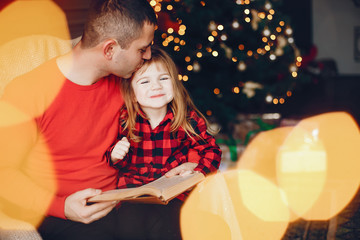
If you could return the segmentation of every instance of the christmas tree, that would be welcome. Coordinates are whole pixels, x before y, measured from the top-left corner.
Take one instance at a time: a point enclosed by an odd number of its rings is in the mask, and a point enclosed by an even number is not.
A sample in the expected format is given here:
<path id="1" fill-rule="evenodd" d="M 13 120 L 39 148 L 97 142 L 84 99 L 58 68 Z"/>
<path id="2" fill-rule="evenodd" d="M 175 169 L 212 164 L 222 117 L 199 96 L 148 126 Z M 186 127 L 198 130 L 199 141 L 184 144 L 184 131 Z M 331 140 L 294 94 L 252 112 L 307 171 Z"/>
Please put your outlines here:
<path id="1" fill-rule="evenodd" d="M 180 70 L 179 80 L 183 81 L 198 108 L 210 118 L 215 120 L 221 125 L 223 130 L 227 131 L 228 123 L 234 121 L 236 114 L 240 112 L 259 112 L 276 111 L 276 107 L 286 103 L 288 99 L 292 97 L 293 91 L 303 83 L 309 81 L 308 77 L 301 69 L 302 62 L 301 51 L 297 48 L 290 23 L 290 19 L 279 11 L 281 4 L 280 0 L 187 0 L 151 0 L 150 4 L 154 7 L 159 19 L 159 26 L 155 38 L 156 43 L 162 45 L 167 52 L 173 57 Z"/>

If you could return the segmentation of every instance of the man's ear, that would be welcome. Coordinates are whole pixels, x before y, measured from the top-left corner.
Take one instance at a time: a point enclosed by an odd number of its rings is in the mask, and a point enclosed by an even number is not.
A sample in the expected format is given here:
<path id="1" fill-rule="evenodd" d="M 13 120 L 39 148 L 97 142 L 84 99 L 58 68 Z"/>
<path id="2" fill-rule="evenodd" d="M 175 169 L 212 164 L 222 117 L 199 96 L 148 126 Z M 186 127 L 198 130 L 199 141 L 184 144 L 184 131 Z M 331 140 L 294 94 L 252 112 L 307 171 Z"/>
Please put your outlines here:
<path id="1" fill-rule="evenodd" d="M 111 60 L 114 54 L 116 45 L 118 44 L 116 40 L 112 39 L 110 39 L 106 40 L 103 44 L 103 52 L 104 56 L 107 60 Z"/>

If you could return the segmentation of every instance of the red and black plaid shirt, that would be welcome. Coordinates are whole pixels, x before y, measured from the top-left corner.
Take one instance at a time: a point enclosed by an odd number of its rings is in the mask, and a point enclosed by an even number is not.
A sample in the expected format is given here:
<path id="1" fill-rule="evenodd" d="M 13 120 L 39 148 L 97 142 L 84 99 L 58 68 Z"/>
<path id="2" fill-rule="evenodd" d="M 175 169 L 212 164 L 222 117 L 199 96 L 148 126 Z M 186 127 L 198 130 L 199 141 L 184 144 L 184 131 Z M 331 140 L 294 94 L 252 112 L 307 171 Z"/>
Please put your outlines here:
<path id="1" fill-rule="evenodd" d="M 205 175 L 218 169 L 221 159 L 221 150 L 215 142 L 214 137 L 206 132 L 207 128 L 204 120 L 197 115 L 195 111 L 190 112 L 190 122 L 194 129 L 203 139 L 197 137 L 191 138 L 185 133 L 184 129 L 180 127 L 177 132 L 170 133 L 171 120 L 173 119 L 172 111 L 168 110 L 167 114 L 159 125 L 154 129 L 152 129 L 149 121 L 138 115 L 136 121 L 135 130 L 135 134 L 141 137 L 141 142 L 130 141 L 130 147 L 129 152 L 125 158 L 117 162 L 115 165 L 119 170 L 119 175 L 118 188 L 125 188 L 141 186 L 155 180 L 163 175 L 170 170 L 186 162 L 195 162 L 199 165 L 193 170 L 202 172 Z M 110 154 L 115 144 L 108 149 L 105 155 L 109 163 L 111 163 Z M 120 126 L 118 140 L 127 135 L 127 131 L 124 131 Z M 184 196 L 177 197 L 183 200 Z"/>

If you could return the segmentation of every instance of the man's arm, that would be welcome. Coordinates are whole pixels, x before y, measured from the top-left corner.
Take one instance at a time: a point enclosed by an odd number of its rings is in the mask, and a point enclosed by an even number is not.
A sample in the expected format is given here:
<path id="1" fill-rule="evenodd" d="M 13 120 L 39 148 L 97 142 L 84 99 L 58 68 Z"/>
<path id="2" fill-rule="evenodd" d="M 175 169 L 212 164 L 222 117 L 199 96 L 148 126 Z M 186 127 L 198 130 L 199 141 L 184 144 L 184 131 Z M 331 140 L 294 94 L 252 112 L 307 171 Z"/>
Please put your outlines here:
<path id="1" fill-rule="evenodd" d="M 41 136 L 38 131 L 35 121 L 19 110 L 5 101 L 0 100 L 0 116 L 2 116 L 0 122 L 0 200 L 5 206 L 8 204 L 15 206 L 13 216 L 17 217 L 16 213 L 18 209 L 23 209 L 27 212 L 39 214 L 40 217 L 35 221 L 40 221 L 42 215 L 49 215 L 87 223 L 91 222 L 104 216 L 117 204 L 111 202 L 98 204 L 94 204 L 90 206 L 86 206 L 86 199 L 99 194 L 100 190 L 90 189 L 83 190 L 66 197 L 56 196 L 56 176 L 52 168 L 51 155 L 48 153 L 47 161 L 41 161 L 33 156 L 35 146 L 37 151 L 48 152 L 46 144 L 39 144 L 41 141 Z M 40 173 L 36 170 L 41 168 L 42 172 L 53 172 L 53 175 L 47 176 L 47 181 L 43 181 L 44 177 L 35 174 Z M 32 222 L 36 225 L 39 222 Z M 47 168 L 48 171 L 42 171 Z"/>
<path id="2" fill-rule="evenodd" d="M 0 107 L 0 111 L 2 118 L 0 125 L 0 193 L 1 199 L 15 205 L 27 210 L 32 210 L 43 215 L 45 213 L 49 204 L 52 200 L 53 194 L 50 189 L 46 190 L 35 182 L 34 176 L 30 176 L 25 173 L 24 169 L 26 169 L 28 164 L 27 160 L 28 155 L 32 153 L 32 149 L 39 136 L 38 135 L 35 123 L 28 117 L 17 109 L 6 103 L 1 100 Z M 45 168 L 50 166 L 42 166 Z M 52 184 L 50 181 L 48 184 Z"/>

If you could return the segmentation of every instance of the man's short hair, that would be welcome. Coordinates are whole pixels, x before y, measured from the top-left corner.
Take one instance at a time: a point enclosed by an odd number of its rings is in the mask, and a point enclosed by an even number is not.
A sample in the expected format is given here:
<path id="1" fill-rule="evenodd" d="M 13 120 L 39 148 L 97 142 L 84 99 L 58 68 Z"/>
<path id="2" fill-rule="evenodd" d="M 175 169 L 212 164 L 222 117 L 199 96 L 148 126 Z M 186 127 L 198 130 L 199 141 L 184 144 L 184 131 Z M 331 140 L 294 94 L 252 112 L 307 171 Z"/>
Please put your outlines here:
<path id="1" fill-rule="evenodd" d="M 88 48 L 93 47 L 105 40 L 111 38 L 116 39 L 122 48 L 127 49 L 133 40 L 137 39 L 140 35 L 145 22 L 156 25 L 157 23 L 155 12 L 147 0 L 93 0 L 90 6 L 87 20 L 85 24 L 82 39 L 82 48 Z"/>

